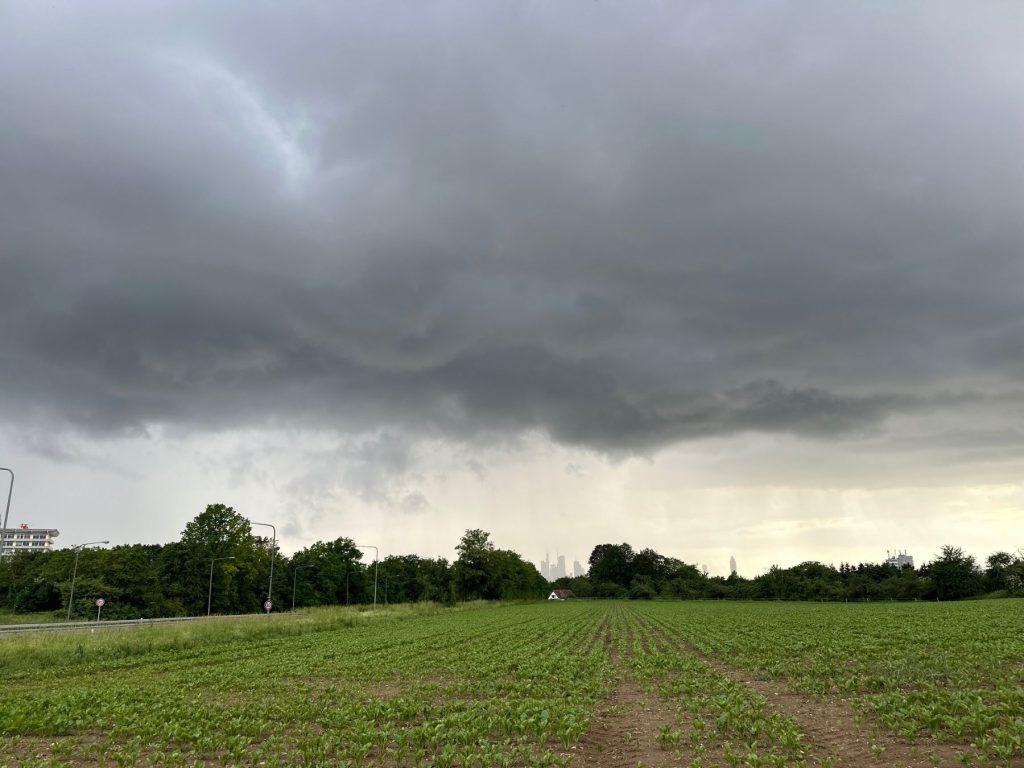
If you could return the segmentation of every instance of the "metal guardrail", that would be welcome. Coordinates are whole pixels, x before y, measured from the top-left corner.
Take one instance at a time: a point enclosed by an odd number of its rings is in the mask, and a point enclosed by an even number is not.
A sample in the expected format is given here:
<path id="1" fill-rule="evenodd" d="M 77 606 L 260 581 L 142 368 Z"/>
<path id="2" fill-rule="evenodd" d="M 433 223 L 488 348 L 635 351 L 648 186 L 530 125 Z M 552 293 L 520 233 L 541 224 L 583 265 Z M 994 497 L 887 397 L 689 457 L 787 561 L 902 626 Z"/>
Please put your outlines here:
<path id="1" fill-rule="evenodd" d="M 0 636 L 37 632 L 50 632 L 75 631 L 103 629 L 124 629 L 182 622 L 227 619 L 231 619 L 265 615 L 261 613 L 207 616 L 173 617 L 144 619 L 88 621 L 35 623 L 31 624 L 14 624 L 0 625 Z"/>

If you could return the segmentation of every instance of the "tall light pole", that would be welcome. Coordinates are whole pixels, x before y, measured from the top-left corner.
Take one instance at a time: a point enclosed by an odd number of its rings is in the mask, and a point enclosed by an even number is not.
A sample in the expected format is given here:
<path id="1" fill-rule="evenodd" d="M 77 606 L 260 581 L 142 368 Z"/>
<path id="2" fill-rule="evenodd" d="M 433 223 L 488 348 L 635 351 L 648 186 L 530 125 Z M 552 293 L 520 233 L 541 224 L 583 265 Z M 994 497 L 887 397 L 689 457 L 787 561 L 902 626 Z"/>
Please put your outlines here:
<path id="1" fill-rule="evenodd" d="M 311 567 L 311 565 L 300 565 L 295 567 L 293 577 L 293 589 L 291 610 L 294 611 L 295 609 L 296 596 L 297 576 L 299 570 L 305 568 Z"/>
<path id="2" fill-rule="evenodd" d="M 378 547 L 371 545 L 360 545 L 356 544 L 356 548 L 371 548 L 375 550 L 374 573 L 374 588 L 373 607 L 376 608 L 377 602 L 378 565 L 379 557 L 379 552 Z"/>
<path id="3" fill-rule="evenodd" d="M 271 554 L 270 575 L 267 598 L 272 604 L 272 589 L 274 565 L 274 561 L 276 553 L 276 527 L 272 524 L 268 523 L 250 522 L 251 525 L 271 527 L 273 532 L 272 549 Z"/>
<path id="4" fill-rule="evenodd" d="M 208 607 L 207 616 L 211 616 L 212 596 L 212 583 L 214 563 L 221 560 L 232 560 L 236 559 L 235 556 L 225 556 L 211 559 L 208 593 Z"/>
<path id="5" fill-rule="evenodd" d="M 14 473 L 12 469 L 5 467 L 0 467 L 0 471 L 7 471 L 10 475 L 10 481 L 3 521 L 2 529 L 0 529 L 0 558 L 3 554 L 4 543 L 6 539 L 9 511 L 13 492 L 14 478 Z"/>
<path id="6" fill-rule="evenodd" d="M 80 554 L 83 548 L 89 546 L 99 544 L 109 544 L 109 541 L 106 540 L 102 541 L 96 541 L 84 543 L 73 547 L 76 553 L 75 556 L 73 575 L 70 590 L 66 620 L 70 621 L 73 603 L 74 589 L 77 572 L 77 567 Z"/>

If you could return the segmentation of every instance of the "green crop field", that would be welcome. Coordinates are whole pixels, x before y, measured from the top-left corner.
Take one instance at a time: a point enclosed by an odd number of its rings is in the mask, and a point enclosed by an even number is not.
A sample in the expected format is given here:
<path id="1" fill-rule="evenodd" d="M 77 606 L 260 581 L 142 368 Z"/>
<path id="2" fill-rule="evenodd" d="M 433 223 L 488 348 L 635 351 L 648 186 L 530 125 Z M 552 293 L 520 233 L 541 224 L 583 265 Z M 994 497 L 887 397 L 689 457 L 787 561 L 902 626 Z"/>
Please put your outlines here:
<path id="1" fill-rule="evenodd" d="M 855 605 L 668 602 L 576 602 L 517 605 L 402 606 L 376 612 L 326 608 L 300 616 L 274 616 L 104 633 L 24 636 L 0 639 L 0 765 L 605 766 L 837 766 L 1024 765 L 1024 600 Z"/>

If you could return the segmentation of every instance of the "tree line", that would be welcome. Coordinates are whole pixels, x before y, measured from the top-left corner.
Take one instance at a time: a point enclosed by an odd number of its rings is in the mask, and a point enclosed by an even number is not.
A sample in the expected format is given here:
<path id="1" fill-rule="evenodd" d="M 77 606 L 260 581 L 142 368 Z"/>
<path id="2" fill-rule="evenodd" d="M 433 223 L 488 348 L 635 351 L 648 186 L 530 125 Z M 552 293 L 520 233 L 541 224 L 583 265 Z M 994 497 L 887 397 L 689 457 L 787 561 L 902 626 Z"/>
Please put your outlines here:
<path id="1" fill-rule="evenodd" d="M 128 545 L 80 550 L 67 549 L 37 553 L 21 552 L 0 561 L 0 610 L 19 612 L 60 612 L 78 619 L 95 615 L 95 599 L 103 597 L 106 618 L 135 618 L 255 612 L 268 597 L 272 563 L 274 576 L 271 597 L 275 610 L 319 605 L 364 605 L 374 601 L 374 576 L 377 572 L 377 603 L 543 598 L 553 588 L 570 588 L 577 597 L 630 599 L 953 600 L 988 595 L 1024 596 L 1024 557 L 997 551 L 981 565 L 957 547 L 946 546 L 935 559 L 919 568 L 874 564 L 833 566 L 811 561 L 788 568 L 775 567 L 754 578 L 709 576 L 695 566 L 646 548 L 637 551 L 629 544 L 600 544 L 591 551 L 588 575 L 548 583 L 532 564 L 513 551 L 497 548 L 485 530 L 467 530 L 456 547 L 457 557 L 453 562 L 410 554 L 388 556 L 376 563 L 364 559 L 365 554 L 350 537 L 317 542 L 286 558 L 268 537 L 254 535 L 250 522 L 229 506 L 213 504 L 186 525 L 179 540 L 164 545 Z"/>
<path id="2" fill-rule="evenodd" d="M 661 598 L 684 599 L 881 600 L 953 600 L 983 596 L 1024 596 L 1024 556 L 1001 552 L 990 555 L 983 566 L 960 548 L 946 545 L 935 559 L 917 569 L 907 566 L 901 569 L 885 564 L 841 564 L 838 568 L 811 560 L 789 568 L 772 567 L 768 572 L 751 579 L 740 577 L 734 572 L 727 578 L 709 576 L 695 566 L 648 549 L 636 551 L 628 544 L 599 544 L 590 554 L 588 575 L 582 577 L 558 579 L 553 587 L 571 589 L 577 597 L 649 599 Z"/>
<path id="3" fill-rule="evenodd" d="M 167 544 L 131 545 L 84 549 L 77 553 L 71 549 L 15 554 L 0 561 L 0 609 L 12 612 L 67 612 L 74 586 L 70 616 L 78 619 L 96 615 L 95 599 L 104 598 L 103 616 L 110 619 L 199 615 L 208 612 L 223 614 L 259 612 L 268 596 L 273 561 L 272 603 L 275 610 L 297 607 L 336 604 L 364 605 L 373 602 L 376 570 L 378 603 L 429 601 L 448 603 L 462 600 L 539 598 L 545 595 L 548 585 L 535 567 L 510 550 L 497 549 L 486 530 L 468 530 L 457 546 L 458 557 L 454 562 L 411 555 L 391 555 L 375 563 L 367 560 L 352 538 L 316 542 L 286 558 L 269 538 L 253 534 L 250 522 L 229 506 L 214 503 L 186 525 L 179 540 Z"/>

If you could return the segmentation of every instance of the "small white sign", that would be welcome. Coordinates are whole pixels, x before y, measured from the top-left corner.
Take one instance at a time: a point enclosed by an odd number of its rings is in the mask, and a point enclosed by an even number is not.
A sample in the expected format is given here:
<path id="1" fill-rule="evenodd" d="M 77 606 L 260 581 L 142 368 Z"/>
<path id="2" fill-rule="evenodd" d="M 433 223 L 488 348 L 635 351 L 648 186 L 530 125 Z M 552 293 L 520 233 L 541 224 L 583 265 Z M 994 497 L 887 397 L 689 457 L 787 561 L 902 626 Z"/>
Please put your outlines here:
<path id="1" fill-rule="evenodd" d="M 96 606 L 101 608 L 105 605 L 105 601 L 104 598 L 97 598 L 95 602 Z"/>
<path id="2" fill-rule="evenodd" d="M 272 608 L 272 603 L 269 599 L 264 602 L 263 606 L 265 611 L 268 613 L 270 612 Z"/>

